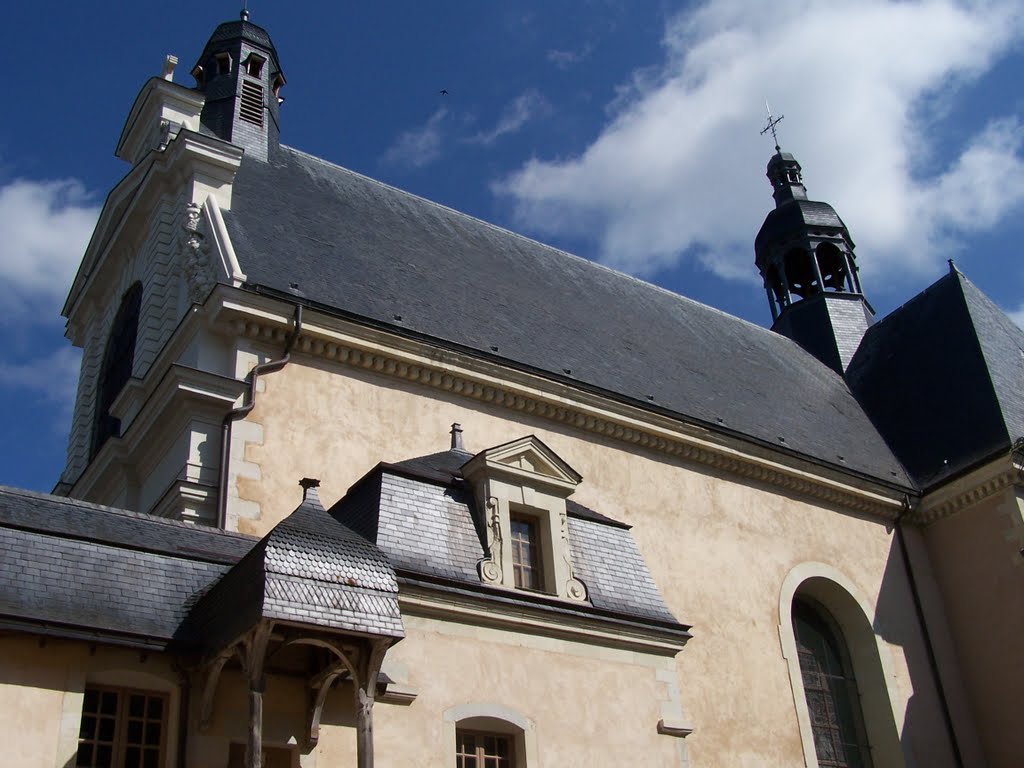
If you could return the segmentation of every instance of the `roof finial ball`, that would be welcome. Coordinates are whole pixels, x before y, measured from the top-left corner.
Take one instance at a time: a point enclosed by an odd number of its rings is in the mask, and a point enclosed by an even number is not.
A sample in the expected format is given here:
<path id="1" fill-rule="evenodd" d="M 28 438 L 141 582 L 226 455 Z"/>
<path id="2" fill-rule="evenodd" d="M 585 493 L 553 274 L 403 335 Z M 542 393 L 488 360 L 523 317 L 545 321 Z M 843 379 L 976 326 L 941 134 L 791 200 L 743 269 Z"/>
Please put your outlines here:
<path id="1" fill-rule="evenodd" d="M 243 5 L 242 9 L 240 13 L 240 19 L 243 21 L 249 21 L 249 12 L 247 6 L 247 0 L 243 0 Z"/>

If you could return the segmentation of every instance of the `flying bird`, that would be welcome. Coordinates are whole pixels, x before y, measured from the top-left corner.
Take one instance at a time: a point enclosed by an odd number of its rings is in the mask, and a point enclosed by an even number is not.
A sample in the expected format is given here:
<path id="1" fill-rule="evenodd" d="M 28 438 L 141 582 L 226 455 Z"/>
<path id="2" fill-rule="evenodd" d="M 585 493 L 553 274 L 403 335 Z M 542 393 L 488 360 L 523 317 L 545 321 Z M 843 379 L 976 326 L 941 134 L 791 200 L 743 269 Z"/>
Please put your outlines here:
<path id="1" fill-rule="evenodd" d="M 448 95 L 448 91 L 445 89 L 441 89 L 439 93 L 443 96 L 447 96 Z"/>

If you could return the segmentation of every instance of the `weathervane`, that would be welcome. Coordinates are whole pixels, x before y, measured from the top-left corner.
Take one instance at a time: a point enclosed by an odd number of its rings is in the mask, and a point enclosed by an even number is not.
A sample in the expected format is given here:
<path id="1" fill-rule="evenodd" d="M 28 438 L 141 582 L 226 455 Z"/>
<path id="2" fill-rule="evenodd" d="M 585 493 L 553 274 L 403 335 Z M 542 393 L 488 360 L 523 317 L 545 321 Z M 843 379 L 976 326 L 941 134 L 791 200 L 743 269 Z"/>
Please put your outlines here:
<path id="1" fill-rule="evenodd" d="M 766 104 L 767 118 L 768 122 L 765 128 L 760 131 L 761 135 L 771 132 L 775 145 L 776 152 L 781 152 L 777 137 L 776 126 L 784 119 L 784 115 L 781 115 L 777 118 L 773 118 L 767 101 L 766 99 L 765 106 Z"/>

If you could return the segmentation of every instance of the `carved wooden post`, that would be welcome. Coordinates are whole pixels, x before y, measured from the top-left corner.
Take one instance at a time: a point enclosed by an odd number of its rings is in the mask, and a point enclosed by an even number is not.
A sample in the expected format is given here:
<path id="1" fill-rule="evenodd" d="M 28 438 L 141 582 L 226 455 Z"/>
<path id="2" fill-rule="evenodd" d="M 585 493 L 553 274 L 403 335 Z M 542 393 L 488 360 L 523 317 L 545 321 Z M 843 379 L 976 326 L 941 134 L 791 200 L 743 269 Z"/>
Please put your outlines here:
<path id="1" fill-rule="evenodd" d="M 373 739 L 373 722 L 372 713 L 376 692 L 379 671 L 389 643 L 383 640 L 366 641 L 359 663 L 358 679 L 354 681 L 357 716 L 357 768 L 373 768 L 374 762 Z"/>
<path id="2" fill-rule="evenodd" d="M 272 627 L 270 622 L 259 624 L 244 642 L 245 649 L 243 656 L 244 666 L 248 682 L 249 716 L 245 763 L 246 768 L 262 768 L 262 740 L 264 677 L 264 664 Z"/>

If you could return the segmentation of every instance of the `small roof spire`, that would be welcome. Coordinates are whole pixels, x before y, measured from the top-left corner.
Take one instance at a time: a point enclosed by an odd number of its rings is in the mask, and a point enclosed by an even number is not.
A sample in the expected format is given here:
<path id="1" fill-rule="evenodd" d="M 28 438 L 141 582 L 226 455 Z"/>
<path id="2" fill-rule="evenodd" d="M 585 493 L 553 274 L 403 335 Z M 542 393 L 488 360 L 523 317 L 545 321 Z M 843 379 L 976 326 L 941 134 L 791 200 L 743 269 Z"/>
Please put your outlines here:
<path id="1" fill-rule="evenodd" d="M 451 445 L 450 449 L 455 450 L 464 451 L 463 437 L 462 436 L 463 430 L 460 423 L 453 423 L 451 426 Z"/>
<path id="2" fill-rule="evenodd" d="M 767 123 L 765 128 L 760 131 L 761 135 L 764 135 L 770 131 L 775 145 L 776 153 L 781 151 L 777 136 L 776 126 L 784 119 L 784 114 L 776 118 L 773 118 L 767 100 L 765 102 L 767 117 Z"/>
<path id="3" fill-rule="evenodd" d="M 247 6 L 247 0 L 243 0 L 243 6 L 240 15 L 240 19 L 243 21 L 249 21 L 249 12 Z"/>
<path id="4" fill-rule="evenodd" d="M 311 478 L 302 478 L 299 483 L 303 490 L 303 503 L 312 503 L 318 506 L 322 506 L 317 489 L 320 484 L 319 479 Z"/>

